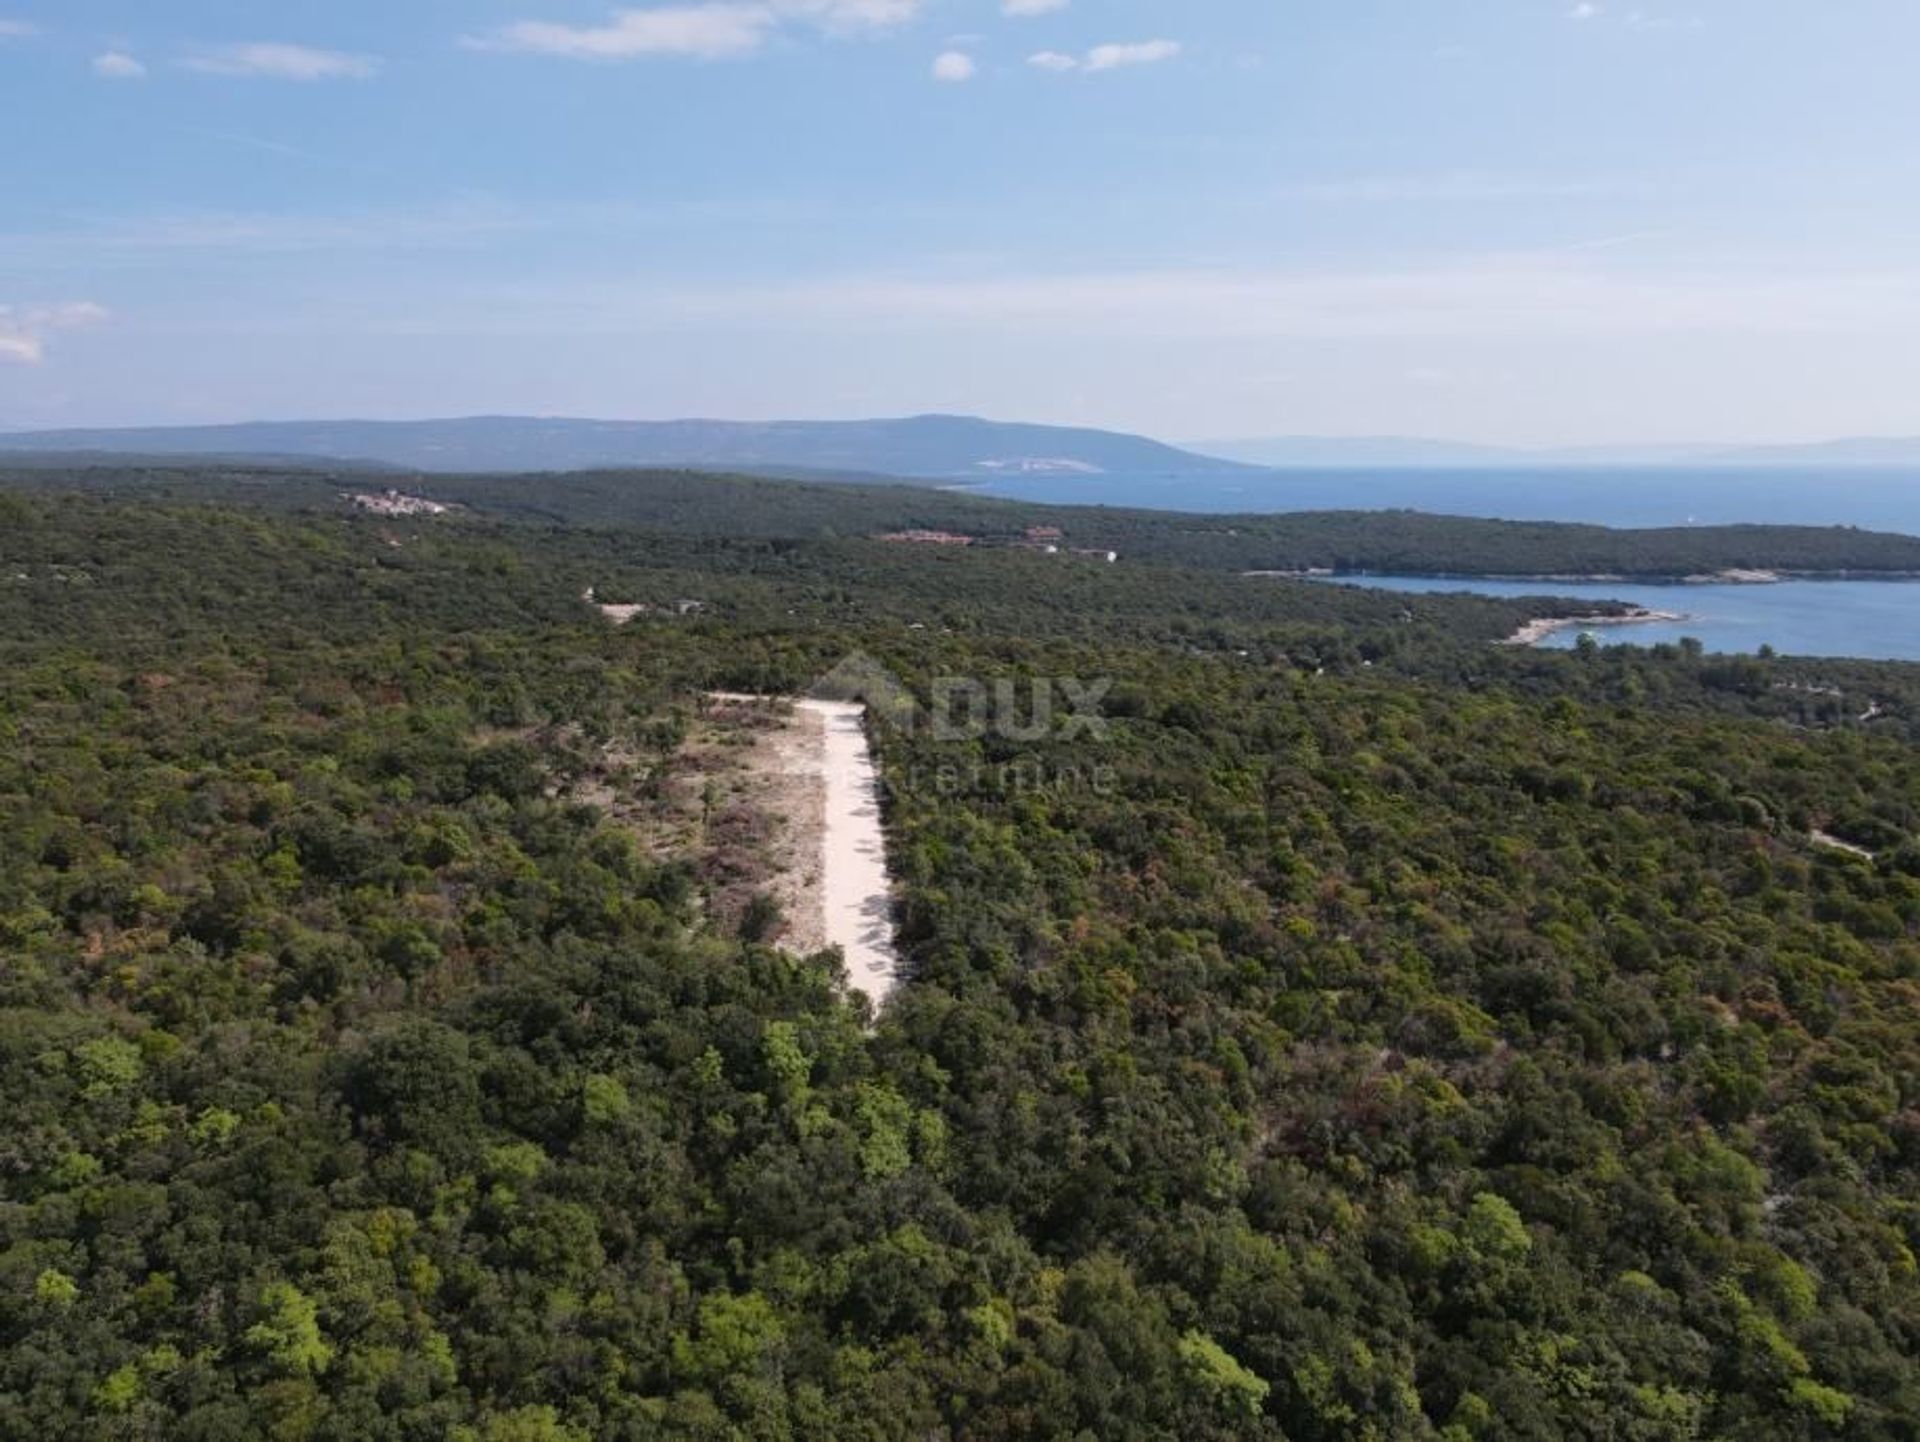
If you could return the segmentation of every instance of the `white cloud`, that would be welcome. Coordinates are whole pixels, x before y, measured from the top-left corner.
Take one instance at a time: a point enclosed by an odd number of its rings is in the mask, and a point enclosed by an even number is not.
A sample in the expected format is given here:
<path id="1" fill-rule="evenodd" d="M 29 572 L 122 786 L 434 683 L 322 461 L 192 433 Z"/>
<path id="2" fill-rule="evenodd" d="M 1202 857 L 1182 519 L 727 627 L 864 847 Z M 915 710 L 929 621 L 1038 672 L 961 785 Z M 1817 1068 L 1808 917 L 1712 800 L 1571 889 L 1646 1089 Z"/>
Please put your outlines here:
<path id="1" fill-rule="evenodd" d="M 1033 17 L 1051 13 L 1067 8 L 1071 4 L 1071 0 L 1002 0 L 1002 12 L 1009 17 Z"/>
<path id="2" fill-rule="evenodd" d="M 1160 39 L 1141 43 L 1100 45 L 1089 53 L 1083 65 L 1090 72 L 1099 72 L 1129 66 L 1158 63 L 1176 58 L 1183 48 L 1179 42 Z"/>
<path id="3" fill-rule="evenodd" d="M 1056 73 L 1079 71 L 1098 73 L 1127 67 L 1158 63 L 1174 59 L 1182 53 L 1183 47 L 1179 42 L 1163 39 L 1144 42 L 1098 45 L 1081 58 L 1054 51 L 1043 51 L 1029 57 L 1029 66 Z"/>
<path id="4" fill-rule="evenodd" d="M 29 22 L 4 19 L 0 19 L 0 40 L 28 37 L 39 33 L 39 27 Z"/>
<path id="5" fill-rule="evenodd" d="M 380 62 L 370 57 L 291 44 L 262 42 L 229 45 L 211 49 L 184 62 L 189 69 L 212 75 L 269 78 L 302 81 L 369 78 L 377 72 Z"/>
<path id="6" fill-rule="evenodd" d="M 38 365 L 43 360 L 48 337 L 55 332 L 97 323 L 106 319 L 108 314 L 105 308 L 88 301 L 52 306 L 19 308 L 0 304 L 0 361 Z"/>
<path id="7" fill-rule="evenodd" d="M 97 76 L 108 79 L 138 79 L 146 76 L 148 72 L 146 66 L 133 56 L 117 51 L 110 51 L 94 57 L 92 68 Z"/>
<path id="8" fill-rule="evenodd" d="M 950 51 L 940 55 L 933 64 L 932 73 L 936 80 L 949 83 L 963 83 L 974 78 L 977 73 L 977 65 L 971 56 L 959 51 Z"/>
<path id="9" fill-rule="evenodd" d="M 520 21 L 470 44 L 478 48 L 549 55 L 584 60 L 617 61 L 649 56 L 681 56 L 716 59 L 748 54 L 759 48 L 777 21 L 772 11 L 765 5 L 725 3 L 618 12 L 606 26 L 580 27 L 541 21 Z"/>
<path id="10" fill-rule="evenodd" d="M 1589 21 L 1600 17 L 1603 12 L 1602 6 L 1589 0 L 1582 0 L 1582 3 L 1575 4 L 1567 12 L 1568 18 L 1577 21 Z"/>
<path id="11" fill-rule="evenodd" d="M 706 3 L 623 9 L 613 12 L 606 24 L 588 27 L 538 20 L 520 21 L 463 42 L 471 48 L 547 55 L 581 60 L 620 61 L 655 56 L 719 59 L 753 54 L 786 22 L 802 23 L 833 35 L 888 29 L 908 22 L 918 16 L 925 0 L 716 0 Z"/>
<path id="12" fill-rule="evenodd" d="M 783 16 L 809 20 L 829 30 L 841 31 L 876 30 L 896 27 L 917 18 L 924 6 L 924 0 L 769 0 L 768 7 Z"/>

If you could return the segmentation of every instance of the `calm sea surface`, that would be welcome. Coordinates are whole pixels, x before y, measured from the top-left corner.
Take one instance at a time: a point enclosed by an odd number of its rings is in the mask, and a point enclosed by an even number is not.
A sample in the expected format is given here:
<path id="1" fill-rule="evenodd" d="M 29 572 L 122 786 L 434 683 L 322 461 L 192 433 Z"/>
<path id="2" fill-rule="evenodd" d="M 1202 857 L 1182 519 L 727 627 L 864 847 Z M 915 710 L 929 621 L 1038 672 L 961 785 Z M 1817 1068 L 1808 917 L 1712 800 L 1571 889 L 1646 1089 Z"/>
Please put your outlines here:
<path id="1" fill-rule="evenodd" d="M 1220 513 L 1340 509 L 1414 509 L 1442 514 L 1639 527 L 1756 523 L 1859 527 L 1920 535 L 1920 469 L 1820 470 L 1789 468 L 1734 470 L 1654 468 L 1561 468 L 1548 470 L 1294 470 L 1224 475 L 1014 476 L 969 489 L 985 494 L 1055 504 L 1078 504 Z"/>
<path id="2" fill-rule="evenodd" d="M 1694 636 L 1715 653 L 1751 653 L 1768 644 L 1783 654 L 1920 661 L 1920 582 L 1788 581 L 1770 585 L 1655 586 L 1624 584 L 1517 583 L 1404 577 L 1342 578 L 1342 583 L 1403 592 L 1440 593 L 1465 591 L 1506 597 L 1548 594 L 1588 600 L 1619 600 L 1686 616 L 1684 622 L 1639 624 L 1595 630 L 1600 643 L 1648 645 Z M 1566 648 L 1577 643 L 1578 631 L 1557 632 L 1544 645 Z"/>
<path id="3" fill-rule="evenodd" d="M 1018 476 L 977 488 L 982 493 L 1039 502 L 1227 513 L 1339 509 L 1414 509 L 1443 514 L 1640 527 L 1751 523 L 1857 527 L 1920 535 L 1920 470 L 1877 470 L 1596 468 L 1543 470 L 1300 470 L 1225 476 Z M 1716 652 L 1750 653 L 1767 644 L 1783 653 L 1920 661 L 1920 582 L 1788 582 L 1767 586 L 1665 586 L 1494 582 L 1372 577 L 1352 583 L 1420 593 L 1468 590 L 1502 596 L 1539 595 L 1620 600 L 1687 615 L 1686 622 L 1611 628 L 1598 633 L 1604 644 L 1649 644 L 1692 636 Z M 1545 644 L 1570 648 L 1578 635 L 1567 631 Z"/>

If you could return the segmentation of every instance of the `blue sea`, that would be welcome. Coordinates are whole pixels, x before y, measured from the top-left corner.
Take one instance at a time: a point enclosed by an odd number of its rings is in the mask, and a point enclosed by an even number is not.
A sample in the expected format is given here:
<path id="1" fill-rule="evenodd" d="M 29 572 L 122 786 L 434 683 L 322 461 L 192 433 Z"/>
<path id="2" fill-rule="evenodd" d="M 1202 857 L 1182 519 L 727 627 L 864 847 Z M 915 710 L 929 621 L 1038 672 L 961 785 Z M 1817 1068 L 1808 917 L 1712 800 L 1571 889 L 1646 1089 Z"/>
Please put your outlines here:
<path id="1" fill-rule="evenodd" d="M 1341 583 L 1415 593 L 1471 592 L 1506 597 L 1550 594 L 1588 601 L 1618 600 L 1685 617 L 1677 623 L 1653 622 L 1594 630 L 1602 645 L 1647 645 L 1696 637 L 1710 652 L 1751 654 L 1767 644 L 1782 654 L 1920 661 L 1920 582 L 1798 581 L 1750 585 L 1648 585 L 1597 583 L 1465 581 L 1414 577 L 1342 578 Z M 1577 644 L 1577 630 L 1556 632 L 1542 644 L 1566 649 Z"/>
<path id="2" fill-rule="evenodd" d="M 1632 528 L 1756 523 L 1855 527 L 1920 535 L 1920 470 L 1771 468 L 1738 470 L 1597 467 L 1542 470 L 1300 470 L 1220 476 L 1017 476 L 970 490 L 1027 501 L 1220 513 L 1393 509 L 1517 520 L 1578 522 Z M 1661 586 L 1533 582 L 1513 583 L 1381 577 L 1355 583 L 1404 591 L 1462 591 L 1508 596 L 1550 594 L 1588 600 L 1620 600 L 1686 615 L 1685 622 L 1612 628 L 1597 633 L 1604 644 L 1647 644 L 1692 636 L 1717 653 L 1751 653 L 1768 644 L 1785 654 L 1920 661 L 1920 582 L 1789 582 L 1772 585 Z M 1565 631 L 1543 644 L 1563 647 L 1575 645 L 1578 633 Z"/>
<path id="3" fill-rule="evenodd" d="M 1296 470 L 1208 475 L 1020 475 L 966 487 L 976 493 L 1051 504 L 1097 505 L 1210 513 L 1269 513 L 1302 510 L 1411 509 L 1443 514 L 1522 520 L 1567 521 L 1633 528 L 1754 523 L 1857 527 L 1920 535 L 1920 469 L 1811 469 L 1776 467 L 1747 469 L 1579 467 L 1546 469 Z"/>

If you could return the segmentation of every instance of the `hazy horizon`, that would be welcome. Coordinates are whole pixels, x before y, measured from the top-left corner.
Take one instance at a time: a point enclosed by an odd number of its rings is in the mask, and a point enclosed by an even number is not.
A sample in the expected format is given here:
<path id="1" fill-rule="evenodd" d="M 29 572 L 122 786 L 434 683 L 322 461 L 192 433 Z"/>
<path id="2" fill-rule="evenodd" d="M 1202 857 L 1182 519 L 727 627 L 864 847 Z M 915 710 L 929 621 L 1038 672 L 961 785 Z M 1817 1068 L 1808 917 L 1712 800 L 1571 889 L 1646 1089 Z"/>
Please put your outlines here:
<path id="1" fill-rule="evenodd" d="M 398 414 L 333 414 L 248 415 L 199 421 L 135 420 L 68 426 L 20 426 L 0 423 L 0 436 L 15 437 L 62 431 L 141 431 L 349 425 L 416 425 L 495 421 L 622 425 L 706 424 L 751 426 L 890 423 L 926 418 L 978 420 L 997 425 L 1099 430 L 1157 441 L 1181 449 L 1205 453 L 1208 448 L 1291 443 L 1341 445 L 1387 444 L 1469 448 L 1547 457 L 1591 451 L 1730 451 L 1877 442 L 1920 442 L 1920 424 L 1913 435 L 1815 435 L 1769 440 L 1693 436 L 1639 437 L 1622 440 L 1533 444 L 1430 434 L 1284 432 L 1194 437 L 1161 434 L 1122 425 L 1108 426 L 1019 415 L 984 415 L 933 407 L 886 414 L 807 415 L 627 415 L 505 411 Z"/>
<path id="2" fill-rule="evenodd" d="M 1920 101 L 1905 73 L 1920 14 L 1898 0 L 1864 0 L 1847 14 L 1719 0 L 1481 0 L 1418 14 L 1382 0 L 1277 7 L 1241 0 L 1185 8 L 1126 0 L 770 0 L 621 7 L 598 0 L 422 0 L 401 10 L 357 0 L 260 16 L 232 0 L 181 0 L 161 16 L 131 0 L 0 0 L 0 81 L 24 117 L 0 161 L 0 430 L 199 424 L 330 416 L 372 420 L 478 415 L 863 419 L 938 411 L 1097 427 L 1168 438 L 1407 437 L 1513 447 L 1788 444 L 1920 433 L 1909 377 L 1920 354 L 1920 267 L 1912 259 Z"/>

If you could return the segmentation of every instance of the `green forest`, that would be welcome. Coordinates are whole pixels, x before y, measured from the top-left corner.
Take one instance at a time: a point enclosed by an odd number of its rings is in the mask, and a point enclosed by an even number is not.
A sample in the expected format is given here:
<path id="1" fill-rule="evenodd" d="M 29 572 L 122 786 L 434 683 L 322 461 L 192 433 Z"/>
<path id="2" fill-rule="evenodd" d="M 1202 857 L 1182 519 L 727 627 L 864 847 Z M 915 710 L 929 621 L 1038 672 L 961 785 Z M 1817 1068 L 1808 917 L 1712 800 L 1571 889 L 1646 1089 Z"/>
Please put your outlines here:
<path id="1" fill-rule="evenodd" d="M 1119 551 L 1131 561 L 1198 569 L 1543 577 L 1610 576 L 1663 580 L 1734 570 L 1920 577 L 1920 538 L 1843 527 L 1709 526 L 1630 531 L 1576 524 L 1497 521 L 1407 512 L 1320 512 L 1200 516 L 1097 506 L 1049 506 L 1008 501 L 907 482 L 853 484 L 663 470 L 531 475 L 413 476 L 390 472 L 234 463 L 185 467 L 176 459 L 130 467 L 125 460 L 77 470 L 57 459 L 0 455 L 0 490 L 82 490 L 187 501 L 236 501 L 310 512 L 342 513 L 346 494 L 394 487 L 490 518 L 546 525 L 615 527 L 701 538 L 805 540 L 855 539 L 918 529 L 948 532 L 991 545 L 1016 541 L 1032 526 L 1060 529 L 1064 546 Z"/>
<path id="2" fill-rule="evenodd" d="M 1624 646 L 1534 653 L 1495 644 L 1564 603 L 1398 595 L 1236 575 L 1303 565 L 1652 574 L 1719 567 L 1920 570 L 1920 542 L 1837 530 L 1624 533 L 1389 516 L 1191 518 L 1002 507 L 963 496 L 677 476 L 409 481 L 459 509 L 433 518 L 356 516 L 339 494 L 386 481 L 236 467 L 0 476 L 0 1438 L 340 1442 L 911 1442 L 1035 1439 L 1703 1442 L 1920 1436 L 1920 667 Z M 1025 717 L 966 740 L 875 715 L 904 981 L 876 1015 L 833 955 L 790 957 L 713 899 L 725 879 L 649 822 L 709 690 L 796 694 L 850 655 L 871 656 L 929 705 L 940 677 L 1101 679 L 1104 723 L 1095 736 Z M 1040 523 L 1127 553 L 1121 566 L 1013 549 L 900 546 L 870 536 L 923 524 L 1000 537 Z M 615 628 L 582 596 L 649 607 Z"/>

